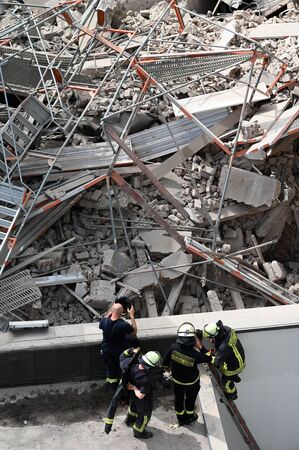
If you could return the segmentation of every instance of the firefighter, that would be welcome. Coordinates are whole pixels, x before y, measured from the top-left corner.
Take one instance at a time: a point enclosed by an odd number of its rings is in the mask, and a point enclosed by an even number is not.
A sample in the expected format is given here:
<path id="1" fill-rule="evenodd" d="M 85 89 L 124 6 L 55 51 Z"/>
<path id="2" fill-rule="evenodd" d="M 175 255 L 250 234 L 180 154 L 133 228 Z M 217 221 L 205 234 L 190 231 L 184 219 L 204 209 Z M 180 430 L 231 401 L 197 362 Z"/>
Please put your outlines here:
<path id="1" fill-rule="evenodd" d="M 118 405 L 122 398 L 129 397 L 129 393 L 127 389 L 129 371 L 131 367 L 142 355 L 140 351 L 140 342 L 136 336 L 130 336 L 127 340 L 131 347 L 125 350 L 120 356 L 120 366 L 122 373 L 121 380 L 115 393 L 108 407 L 107 416 L 104 421 L 105 423 L 105 433 L 108 434 L 110 433 L 112 428 L 113 422 L 118 406 Z M 133 425 L 135 422 L 135 415 L 130 416 L 131 412 L 129 407 L 127 419 L 125 419 L 125 423 L 128 427 Z"/>
<path id="2" fill-rule="evenodd" d="M 225 396 L 230 400 L 235 400 L 238 398 L 237 391 L 235 384 L 241 381 L 239 375 L 245 367 L 245 353 L 242 345 L 235 331 L 229 327 L 224 325 L 220 319 L 217 323 L 210 323 L 205 325 L 203 331 L 203 335 L 215 344 L 215 356 L 212 363 L 219 369 L 222 374 L 222 380 Z"/>
<path id="3" fill-rule="evenodd" d="M 128 381 L 127 388 L 130 392 L 130 397 L 128 413 L 125 422 L 128 426 L 133 426 L 133 434 L 135 438 L 142 439 L 147 439 L 152 437 L 154 434 L 146 429 L 147 426 L 151 417 L 153 406 L 153 397 L 152 393 L 153 387 L 150 372 L 153 368 L 161 366 L 162 360 L 161 355 L 155 351 L 148 351 L 144 356 L 139 356 L 138 361 L 132 364 L 128 372 Z"/>
<path id="4" fill-rule="evenodd" d="M 195 412 L 195 403 L 200 387 L 200 377 L 197 365 L 201 363 L 208 363 L 212 361 L 212 356 L 208 354 L 208 350 L 205 349 L 198 338 L 194 326 L 188 322 L 181 324 L 177 331 L 177 337 L 176 342 L 169 347 L 164 357 L 163 363 L 164 367 L 171 369 L 175 401 L 175 410 L 179 425 L 187 425 L 197 420 L 198 416 Z"/>
<path id="5" fill-rule="evenodd" d="M 121 370 L 119 364 L 119 358 L 121 354 L 127 347 L 127 336 L 132 335 L 136 336 L 137 332 L 137 325 L 134 317 L 135 313 L 133 305 L 128 311 L 128 313 L 131 320 L 131 325 L 125 320 L 121 318 L 125 308 L 120 303 L 114 303 L 110 311 L 107 316 L 100 319 L 99 327 L 103 332 L 103 340 L 101 348 L 101 352 L 106 368 L 106 381 L 112 392 L 114 394 L 118 386 L 121 376 Z"/>

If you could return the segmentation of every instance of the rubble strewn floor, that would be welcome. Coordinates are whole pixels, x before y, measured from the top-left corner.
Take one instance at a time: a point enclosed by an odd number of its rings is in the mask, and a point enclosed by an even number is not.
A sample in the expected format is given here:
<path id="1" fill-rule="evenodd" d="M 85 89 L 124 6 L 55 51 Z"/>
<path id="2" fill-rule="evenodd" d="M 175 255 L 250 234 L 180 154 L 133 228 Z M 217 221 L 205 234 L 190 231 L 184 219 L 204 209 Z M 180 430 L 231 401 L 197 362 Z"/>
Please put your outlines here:
<path id="1" fill-rule="evenodd" d="M 127 428 L 123 423 L 127 411 L 119 405 L 112 431 L 109 435 L 105 435 L 103 419 L 106 415 L 108 402 L 101 388 L 95 383 L 83 384 L 44 386 L 40 390 L 35 386 L 30 393 L 30 387 L 19 389 L 17 393 L 12 390 L 10 398 L 0 402 L 0 450 L 6 450 L 10 449 L 19 450 L 23 449 L 42 450 L 49 448 L 54 449 L 79 449 L 84 448 L 90 450 L 97 448 L 108 449 L 114 446 L 119 447 L 120 441 L 123 449 L 156 449 L 162 447 L 170 450 L 191 449 L 197 447 L 206 450 L 210 448 L 202 415 L 200 414 L 197 422 L 187 427 L 172 430 L 170 426 L 176 422 L 173 406 L 172 392 L 159 392 L 159 399 L 155 403 L 153 414 L 149 427 L 154 432 L 154 437 L 148 441 L 137 441 L 132 435 L 132 430 Z"/>
<path id="2" fill-rule="evenodd" d="M 0 83 L 0 142 L 2 149 L 0 160 L 0 330 L 7 331 L 9 321 L 47 319 L 50 325 L 90 322 L 106 311 L 117 296 L 126 295 L 134 302 L 137 317 L 207 312 L 212 310 L 261 307 L 272 304 L 297 303 L 299 299 L 299 146 L 299 38 L 295 31 L 299 26 L 299 14 L 295 3 L 285 7 L 277 5 L 273 10 L 229 10 L 223 3 L 214 16 L 189 10 L 190 2 L 158 2 L 149 9 L 127 11 L 123 2 L 84 0 L 74 3 L 49 3 L 43 8 L 20 4 L 8 6 L 0 11 Z M 9 278 L 28 269 L 32 285 L 40 298 L 31 298 L 22 283 Z M 18 305 L 10 300 L 16 291 L 21 299 Z"/>

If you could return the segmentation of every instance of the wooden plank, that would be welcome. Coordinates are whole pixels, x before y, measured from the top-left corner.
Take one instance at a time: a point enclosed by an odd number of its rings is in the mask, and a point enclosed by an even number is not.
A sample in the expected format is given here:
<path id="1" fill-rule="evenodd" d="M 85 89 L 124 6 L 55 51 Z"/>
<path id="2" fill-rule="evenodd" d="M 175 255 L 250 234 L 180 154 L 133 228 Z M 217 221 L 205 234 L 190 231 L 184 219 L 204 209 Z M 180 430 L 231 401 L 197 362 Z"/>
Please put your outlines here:
<path id="1" fill-rule="evenodd" d="M 153 167 L 152 171 L 156 177 L 156 178 L 160 179 L 166 175 L 180 164 L 189 158 L 193 156 L 200 150 L 213 141 L 208 135 L 202 135 L 181 148 L 180 151 L 178 151 L 157 167 Z M 226 117 L 220 122 L 218 124 L 211 128 L 211 132 L 217 136 L 220 136 L 232 127 L 240 118 L 241 108 L 237 108 L 237 109 Z"/>

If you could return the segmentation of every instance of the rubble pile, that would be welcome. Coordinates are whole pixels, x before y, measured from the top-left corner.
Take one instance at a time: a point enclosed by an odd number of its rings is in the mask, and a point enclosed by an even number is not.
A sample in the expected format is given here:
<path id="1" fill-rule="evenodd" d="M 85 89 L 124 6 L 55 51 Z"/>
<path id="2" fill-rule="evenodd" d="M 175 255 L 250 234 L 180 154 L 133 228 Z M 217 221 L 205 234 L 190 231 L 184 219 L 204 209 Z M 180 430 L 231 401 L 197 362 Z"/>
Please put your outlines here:
<path id="1" fill-rule="evenodd" d="M 173 8 L 164 0 L 149 9 L 126 11 L 123 3 L 93 0 L 39 7 L 19 5 L 8 6 L 1 14 L 0 77 L 3 93 L 0 98 L 1 147 L 0 168 L 0 291 L 13 275 L 29 269 L 33 284 L 40 289 L 41 300 L 28 300 L 17 309 L 12 309 L 4 297 L 0 305 L 0 317 L 4 325 L 10 320 L 48 320 L 51 326 L 91 321 L 106 311 L 117 297 L 127 295 L 134 304 L 138 318 L 294 303 L 299 301 L 299 163 L 298 148 L 299 126 L 299 13 L 294 7 L 270 18 L 248 9 L 213 15 L 200 15 L 187 9 L 179 1 Z"/>

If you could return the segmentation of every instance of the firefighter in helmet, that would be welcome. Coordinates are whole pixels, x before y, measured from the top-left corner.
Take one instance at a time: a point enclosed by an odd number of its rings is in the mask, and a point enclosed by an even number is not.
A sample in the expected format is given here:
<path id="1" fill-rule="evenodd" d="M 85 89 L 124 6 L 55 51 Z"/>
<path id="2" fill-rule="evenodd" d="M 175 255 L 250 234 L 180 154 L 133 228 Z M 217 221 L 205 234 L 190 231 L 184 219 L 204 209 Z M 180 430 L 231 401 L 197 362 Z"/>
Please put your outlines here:
<path id="1" fill-rule="evenodd" d="M 212 356 L 208 354 L 208 350 L 203 347 L 200 341 L 197 337 L 197 331 L 193 325 L 189 322 L 185 322 L 177 329 L 177 338 L 175 343 L 171 345 L 165 354 L 163 363 L 165 367 L 170 369 L 172 373 L 172 377 L 175 400 L 175 411 L 179 425 L 187 425 L 197 420 L 198 416 L 195 411 L 195 403 L 200 387 L 200 377 L 197 365 L 201 363 L 208 363 L 212 361 Z"/>
<path id="2" fill-rule="evenodd" d="M 213 361 L 213 363 L 222 374 L 222 382 L 225 395 L 229 400 L 235 400 L 238 398 L 237 391 L 235 384 L 241 381 L 239 375 L 245 367 L 245 353 L 242 345 L 235 331 L 231 328 L 223 324 L 221 320 L 217 321 L 219 322 L 206 324 L 203 330 L 203 336 L 207 338 L 215 344 L 215 355 Z"/>

